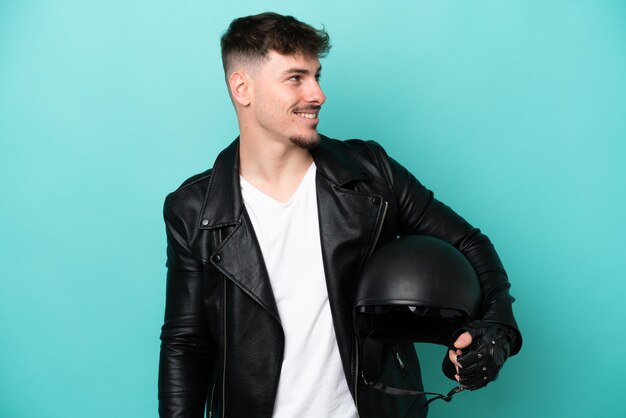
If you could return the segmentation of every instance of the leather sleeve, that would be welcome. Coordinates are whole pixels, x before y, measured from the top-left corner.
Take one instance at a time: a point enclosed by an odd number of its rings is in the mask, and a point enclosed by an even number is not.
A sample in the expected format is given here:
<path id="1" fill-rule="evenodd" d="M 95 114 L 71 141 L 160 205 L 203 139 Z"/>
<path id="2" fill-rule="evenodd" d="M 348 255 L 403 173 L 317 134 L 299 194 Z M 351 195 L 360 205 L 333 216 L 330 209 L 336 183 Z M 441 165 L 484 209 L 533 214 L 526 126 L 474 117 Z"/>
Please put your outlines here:
<path id="1" fill-rule="evenodd" d="M 512 355 L 517 353 L 521 348 L 522 338 L 513 314 L 512 305 L 515 299 L 509 294 L 510 283 L 500 259 L 489 238 L 446 205 L 434 198 L 433 193 L 425 187 L 406 169 L 386 154 L 382 147 L 378 146 L 380 159 L 385 168 L 387 180 L 391 182 L 398 210 L 398 229 L 400 235 L 415 234 L 431 235 L 451 243 L 465 255 L 475 269 L 481 283 L 483 298 L 483 321 L 506 325 L 514 330 L 516 335 L 512 344 Z"/>
<path id="2" fill-rule="evenodd" d="M 162 328 L 158 386 L 159 390 L 159 416 L 165 418 L 203 418 L 209 382 L 212 359 L 215 354 L 215 346 L 210 337 L 203 306 L 202 275 L 202 262 L 193 256 L 190 250 L 185 225 L 181 217 L 176 214 L 169 195 L 165 202 L 164 213 L 167 237 L 167 275 L 165 316 Z"/>

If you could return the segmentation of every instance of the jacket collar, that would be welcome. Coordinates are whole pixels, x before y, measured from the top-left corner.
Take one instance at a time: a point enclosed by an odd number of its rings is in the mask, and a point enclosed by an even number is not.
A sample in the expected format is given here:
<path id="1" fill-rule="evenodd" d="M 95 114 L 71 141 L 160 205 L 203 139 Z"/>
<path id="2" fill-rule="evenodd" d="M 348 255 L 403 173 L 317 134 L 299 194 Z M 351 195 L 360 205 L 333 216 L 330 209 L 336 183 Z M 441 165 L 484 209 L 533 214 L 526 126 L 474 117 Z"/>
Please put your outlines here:
<path id="1" fill-rule="evenodd" d="M 336 186 L 340 187 L 351 182 L 359 180 L 365 180 L 371 177 L 364 167 L 340 148 L 341 142 L 321 135 L 321 140 L 319 146 L 312 151 L 312 155 L 316 164 L 319 173 L 320 173 Z"/>
<path id="2" fill-rule="evenodd" d="M 238 224 L 240 221 L 244 206 L 240 190 L 239 167 L 239 136 L 218 155 L 212 170 L 211 179 L 205 196 L 198 225 L 199 229 L 210 229 Z M 322 175 L 336 187 L 340 187 L 353 181 L 367 179 L 371 177 L 361 165 L 340 148 L 339 141 L 320 135 L 321 139 L 320 144 L 311 152 L 317 168 L 318 174 Z"/>

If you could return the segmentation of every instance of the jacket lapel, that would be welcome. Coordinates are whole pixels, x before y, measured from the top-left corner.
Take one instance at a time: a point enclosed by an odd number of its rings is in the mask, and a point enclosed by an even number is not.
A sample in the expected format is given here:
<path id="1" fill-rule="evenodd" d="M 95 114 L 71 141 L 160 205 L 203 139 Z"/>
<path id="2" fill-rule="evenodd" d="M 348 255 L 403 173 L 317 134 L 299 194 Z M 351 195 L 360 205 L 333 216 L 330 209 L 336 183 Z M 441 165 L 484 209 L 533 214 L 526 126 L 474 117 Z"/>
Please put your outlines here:
<path id="1" fill-rule="evenodd" d="M 217 248 L 216 253 L 219 257 L 219 262 L 216 261 L 216 257 L 212 257 L 212 261 L 215 266 L 245 292 L 267 310 L 274 318 L 280 322 L 279 314 L 269 278 L 259 244 L 248 216 L 244 208 L 240 222 L 226 239 L 221 246 Z"/>
<path id="2" fill-rule="evenodd" d="M 340 148 L 341 142 L 324 138 L 313 154 L 318 169 L 317 180 L 318 211 L 322 252 L 330 304 L 341 356 L 347 376 L 352 380 L 352 373 L 348 371 L 352 350 L 353 335 L 352 318 L 352 307 L 359 269 L 367 256 L 369 247 L 374 245 L 376 225 L 381 220 L 382 200 L 380 196 L 355 190 L 355 182 L 366 181 L 372 177 L 361 165 Z"/>
<path id="3" fill-rule="evenodd" d="M 217 158 L 213 168 L 210 183 L 204 201 L 198 228 L 203 229 L 224 228 L 229 231 L 211 256 L 210 261 L 217 269 L 262 306 L 276 319 L 280 322 L 278 311 L 261 250 L 257 240 L 251 223 L 244 206 L 240 190 L 239 171 L 239 142 L 236 138 Z"/>

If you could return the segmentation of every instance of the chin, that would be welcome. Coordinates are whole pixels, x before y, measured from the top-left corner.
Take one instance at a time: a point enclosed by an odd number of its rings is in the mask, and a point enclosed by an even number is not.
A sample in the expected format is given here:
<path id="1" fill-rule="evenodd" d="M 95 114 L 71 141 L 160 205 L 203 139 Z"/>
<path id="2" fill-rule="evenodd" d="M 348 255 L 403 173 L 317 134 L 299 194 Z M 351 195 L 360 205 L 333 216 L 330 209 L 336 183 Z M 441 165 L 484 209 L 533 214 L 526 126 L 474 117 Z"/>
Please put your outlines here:
<path id="1" fill-rule="evenodd" d="M 290 137 L 290 142 L 295 145 L 299 147 L 307 150 L 311 150 L 317 147 L 320 141 L 320 137 L 318 133 L 313 134 L 315 135 L 309 136 L 298 136 Z"/>

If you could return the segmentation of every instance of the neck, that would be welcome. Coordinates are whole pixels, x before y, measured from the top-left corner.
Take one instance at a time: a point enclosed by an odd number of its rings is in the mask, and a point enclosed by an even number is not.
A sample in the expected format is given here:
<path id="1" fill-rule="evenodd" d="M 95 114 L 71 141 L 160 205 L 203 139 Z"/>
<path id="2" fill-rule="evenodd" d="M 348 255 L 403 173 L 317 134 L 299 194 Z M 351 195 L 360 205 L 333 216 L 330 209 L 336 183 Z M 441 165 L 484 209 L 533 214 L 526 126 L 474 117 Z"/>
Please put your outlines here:
<path id="1" fill-rule="evenodd" d="M 313 161 L 312 157 L 309 151 L 295 145 L 276 142 L 264 141 L 259 138 L 251 138 L 242 134 L 240 138 L 240 148 L 239 153 L 240 175 L 257 188 L 273 198 L 282 202 L 287 201 L 296 189 Z"/>

